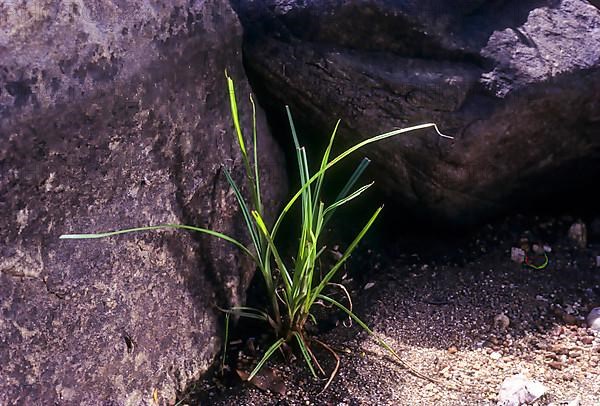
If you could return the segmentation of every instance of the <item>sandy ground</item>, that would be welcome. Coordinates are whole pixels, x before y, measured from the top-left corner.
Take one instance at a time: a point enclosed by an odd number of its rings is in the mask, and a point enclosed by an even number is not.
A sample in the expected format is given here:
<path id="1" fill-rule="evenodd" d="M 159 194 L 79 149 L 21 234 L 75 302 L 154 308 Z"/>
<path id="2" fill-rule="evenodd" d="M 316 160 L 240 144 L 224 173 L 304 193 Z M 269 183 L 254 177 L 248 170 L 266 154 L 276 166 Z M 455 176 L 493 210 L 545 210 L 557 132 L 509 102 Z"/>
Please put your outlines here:
<path id="1" fill-rule="evenodd" d="M 415 376 L 393 360 L 366 334 L 357 326 L 345 327 L 342 314 L 322 324 L 319 337 L 337 350 L 341 359 L 340 370 L 329 388 L 321 394 L 327 378 L 316 380 L 307 371 L 300 359 L 285 363 L 281 357 L 273 361 L 265 374 L 266 386 L 273 390 L 263 390 L 234 378 L 221 378 L 215 373 L 192 387 L 181 404 L 204 405 L 495 405 L 501 383 L 507 377 L 521 373 L 543 384 L 548 391 L 535 405 L 564 405 L 577 398 L 583 406 L 600 405 L 600 334 L 592 332 L 585 324 L 585 317 L 593 307 L 600 306 L 600 269 L 596 265 L 596 256 L 600 255 L 600 246 L 592 235 L 585 248 L 578 248 L 567 236 L 569 226 L 575 220 L 567 217 L 559 219 L 507 220 L 495 225 L 488 225 L 466 238 L 453 241 L 444 240 L 415 248 L 391 244 L 378 249 L 367 249 L 350 265 L 357 270 L 344 281 L 354 298 L 354 309 L 377 334 L 396 349 L 404 360 L 426 375 L 443 382 L 437 385 Z M 511 261 L 511 246 L 530 247 L 534 244 L 550 247 L 548 267 L 539 270 L 526 267 Z M 242 342 L 236 350 L 253 358 L 265 349 Z M 335 364 L 332 356 L 325 351 L 316 351 L 325 370 L 331 370 Z M 238 368 L 243 369 L 245 364 L 239 361 Z"/>

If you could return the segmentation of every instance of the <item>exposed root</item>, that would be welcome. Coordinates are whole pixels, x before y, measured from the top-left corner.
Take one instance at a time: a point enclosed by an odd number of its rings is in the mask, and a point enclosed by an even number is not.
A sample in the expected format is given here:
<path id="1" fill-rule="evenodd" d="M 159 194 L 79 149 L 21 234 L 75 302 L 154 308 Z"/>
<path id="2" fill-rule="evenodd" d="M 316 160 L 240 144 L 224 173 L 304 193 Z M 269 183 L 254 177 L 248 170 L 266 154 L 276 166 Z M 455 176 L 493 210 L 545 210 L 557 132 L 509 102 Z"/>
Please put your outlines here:
<path id="1" fill-rule="evenodd" d="M 329 377 L 327 382 L 323 389 L 317 394 L 320 395 L 327 390 L 333 380 L 337 374 L 340 364 L 340 358 L 333 348 L 321 341 L 317 339 L 314 339 L 314 341 L 330 352 L 332 353 L 336 360 L 336 365 L 333 370 Z"/>

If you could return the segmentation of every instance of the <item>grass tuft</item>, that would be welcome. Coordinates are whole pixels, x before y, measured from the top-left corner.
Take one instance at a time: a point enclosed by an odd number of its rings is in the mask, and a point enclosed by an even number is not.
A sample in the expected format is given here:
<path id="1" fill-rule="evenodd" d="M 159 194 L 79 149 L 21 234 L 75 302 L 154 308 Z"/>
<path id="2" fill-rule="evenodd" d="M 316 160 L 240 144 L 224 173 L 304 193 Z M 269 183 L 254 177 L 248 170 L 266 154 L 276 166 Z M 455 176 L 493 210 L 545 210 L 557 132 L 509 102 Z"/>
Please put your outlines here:
<path id="1" fill-rule="evenodd" d="M 338 260 L 323 275 L 316 271 L 317 260 L 325 248 L 320 239 L 326 224 L 338 209 L 361 195 L 372 186 L 372 182 L 355 189 L 356 183 L 370 162 L 366 157 L 361 161 L 333 202 L 325 204 L 322 199 L 325 175 L 332 167 L 356 151 L 370 144 L 412 131 L 423 129 L 434 129 L 440 137 L 451 138 L 441 133 L 435 124 L 429 123 L 392 131 L 369 138 L 349 148 L 334 158 L 330 158 L 340 120 L 336 124 L 317 170 L 311 173 L 305 148 L 300 144 L 289 106 L 286 110 L 294 143 L 301 187 L 283 208 L 271 228 L 265 221 L 258 166 L 256 123 L 256 111 L 254 100 L 250 97 L 253 116 L 252 139 L 253 155 L 250 159 L 241 128 L 233 80 L 226 74 L 232 121 L 244 167 L 246 185 L 250 190 L 250 201 L 246 200 L 227 169 L 223 171 L 238 203 L 253 247 L 249 250 L 239 241 L 220 232 L 188 225 L 166 224 L 90 234 L 61 234 L 60 239 L 93 239 L 111 237 L 127 233 L 167 229 L 183 229 L 208 234 L 232 243 L 253 260 L 262 276 L 271 308 L 265 310 L 242 306 L 222 310 L 226 313 L 224 353 L 227 348 L 230 315 L 256 319 L 265 322 L 274 332 L 276 340 L 267 350 L 247 379 L 252 379 L 270 358 L 282 345 L 295 341 L 311 373 L 316 376 L 315 364 L 320 373 L 325 374 L 310 347 L 305 327 L 307 323 L 314 322 L 315 318 L 312 312 L 315 304 L 325 301 L 344 312 L 370 335 L 374 335 L 373 331 L 348 308 L 326 294 L 327 287 L 334 285 L 331 281 L 377 219 L 384 206 L 377 208 Z M 300 231 L 296 256 L 286 261 L 281 255 L 281 250 L 277 243 L 276 235 L 289 210 L 298 200 L 301 207 Z M 383 341 L 376 338 L 377 342 L 394 356 L 399 358 L 393 349 Z M 326 387 L 330 384 L 340 364 L 337 355 L 337 365 L 328 380 Z M 322 346 L 331 351 L 330 347 L 315 339 Z"/>

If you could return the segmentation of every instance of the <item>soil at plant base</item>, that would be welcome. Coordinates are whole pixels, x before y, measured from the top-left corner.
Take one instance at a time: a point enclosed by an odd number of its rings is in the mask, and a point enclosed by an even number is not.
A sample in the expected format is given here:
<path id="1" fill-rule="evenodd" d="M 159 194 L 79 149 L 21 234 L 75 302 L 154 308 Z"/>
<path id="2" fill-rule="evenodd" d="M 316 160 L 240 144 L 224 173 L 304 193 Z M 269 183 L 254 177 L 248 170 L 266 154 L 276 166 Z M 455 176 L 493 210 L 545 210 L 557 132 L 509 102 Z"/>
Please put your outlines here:
<path id="1" fill-rule="evenodd" d="M 542 383 L 548 390 L 534 405 L 560 405 L 577 398 L 583 406 L 600 404 L 600 334 L 592 332 L 585 324 L 585 317 L 593 307 L 600 306 L 600 268 L 596 257 L 600 255 L 600 244 L 591 221 L 587 222 L 589 240 L 583 249 L 567 237 L 569 227 L 576 221 L 572 217 L 513 217 L 488 225 L 465 237 L 434 241 L 430 238 L 412 245 L 384 244 L 367 245 L 348 267 L 360 271 L 349 275 L 344 281 L 354 300 L 354 310 L 383 339 L 393 346 L 404 360 L 426 375 L 446 383 L 442 386 L 416 377 L 396 362 L 356 325 L 349 327 L 342 314 L 327 321 L 335 327 L 328 329 L 322 322 L 319 338 L 337 350 L 341 360 L 339 372 L 328 389 L 321 393 L 327 379 L 313 379 L 300 358 L 289 363 L 278 357 L 270 363 L 263 389 L 237 379 L 221 379 L 217 372 L 199 382 L 185 394 L 181 404 L 204 405 L 495 405 L 501 383 L 507 377 L 520 373 Z M 545 244 L 549 261 L 545 269 L 534 269 L 511 261 L 511 247 L 525 248 L 536 265 L 544 264 L 543 253 L 536 257 L 532 249 L 543 250 Z M 324 369 L 330 372 L 335 365 L 334 357 L 313 344 Z M 237 348 L 239 354 L 253 352 L 260 354 L 265 348 L 260 339 Z"/>

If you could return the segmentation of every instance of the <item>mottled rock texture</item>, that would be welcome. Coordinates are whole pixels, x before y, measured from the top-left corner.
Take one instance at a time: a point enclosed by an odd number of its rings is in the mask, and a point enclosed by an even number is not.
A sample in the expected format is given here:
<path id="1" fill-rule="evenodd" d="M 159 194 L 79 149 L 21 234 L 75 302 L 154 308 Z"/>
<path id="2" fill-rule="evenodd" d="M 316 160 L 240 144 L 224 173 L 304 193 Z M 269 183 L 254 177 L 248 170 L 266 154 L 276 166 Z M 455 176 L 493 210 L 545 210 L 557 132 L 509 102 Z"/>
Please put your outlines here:
<path id="1" fill-rule="evenodd" d="M 157 232 L 86 241 L 58 240 L 61 233 L 94 232 L 159 223 L 186 223 L 212 228 L 247 241 L 235 201 L 221 170 L 224 163 L 239 182 L 243 181 L 241 161 L 232 132 L 224 70 L 236 79 L 245 129 L 251 129 L 249 89 L 241 63 L 242 27 L 227 0 L 187 1 L 130 0 L 114 2 L 37 0 L 0 2 L 0 405 L 136 405 L 173 402 L 176 393 L 207 370 L 221 344 L 220 313 L 215 307 L 241 303 L 254 268 L 231 246 L 209 237 L 182 232 Z M 264 202 L 278 202 L 286 190 L 281 153 L 267 133 L 264 114 L 259 110 L 258 122 Z"/>
<path id="2" fill-rule="evenodd" d="M 237 8 L 247 32 L 244 52 L 250 77 L 261 89 L 262 100 L 272 102 L 269 111 L 280 111 L 282 102 L 290 104 L 298 122 L 313 126 L 304 135 L 326 137 L 338 117 L 343 120 L 338 140 L 346 145 L 394 128 L 435 121 L 443 131 L 456 138 L 453 142 L 438 138 L 432 131 L 413 133 L 374 146 L 364 152 L 374 161 L 376 184 L 399 205 L 428 217 L 468 223 L 537 198 L 556 199 L 564 188 L 598 175 L 600 146 L 600 9 L 584 0 L 517 1 L 371 0 L 304 1 L 259 0 L 250 2 L 236 1 Z"/>

